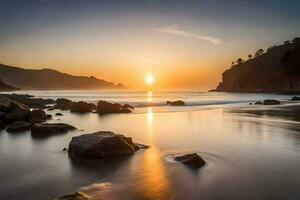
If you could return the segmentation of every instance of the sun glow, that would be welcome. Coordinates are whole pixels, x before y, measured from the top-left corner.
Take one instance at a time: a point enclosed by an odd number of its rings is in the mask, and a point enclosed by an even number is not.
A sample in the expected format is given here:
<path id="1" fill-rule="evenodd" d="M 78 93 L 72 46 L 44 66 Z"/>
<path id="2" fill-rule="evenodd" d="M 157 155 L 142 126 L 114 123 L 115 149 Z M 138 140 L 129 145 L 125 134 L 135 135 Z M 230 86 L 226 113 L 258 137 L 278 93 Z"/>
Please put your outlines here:
<path id="1" fill-rule="evenodd" d="M 147 74 L 149 75 L 146 75 L 145 79 L 145 83 L 149 86 L 153 85 L 153 84 L 155 80 L 154 76 L 151 74 Z"/>

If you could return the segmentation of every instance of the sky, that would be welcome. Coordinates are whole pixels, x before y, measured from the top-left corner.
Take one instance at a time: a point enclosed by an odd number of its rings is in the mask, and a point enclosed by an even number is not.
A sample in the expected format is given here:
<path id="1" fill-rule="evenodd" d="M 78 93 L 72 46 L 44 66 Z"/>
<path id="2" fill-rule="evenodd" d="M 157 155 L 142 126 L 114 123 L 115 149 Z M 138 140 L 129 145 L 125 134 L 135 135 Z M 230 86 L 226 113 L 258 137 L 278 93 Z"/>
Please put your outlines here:
<path id="1" fill-rule="evenodd" d="M 230 67 L 230 63 L 239 57 L 246 58 L 249 53 L 254 53 L 257 49 L 269 47 L 300 36 L 300 1 L 296 0 L 186 0 L 113 0 L 109 1 L 83 0 L 0 0 L 0 63 L 32 69 L 51 68 L 75 75 L 93 76 L 125 85 L 133 89 L 142 89 L 147 87 L 144 80 L 149 73 L 155 77 L 153 88 L 159 90 L 205 90 L 214 88 L 221 80 L 221 75 L 224 70 Z"/>

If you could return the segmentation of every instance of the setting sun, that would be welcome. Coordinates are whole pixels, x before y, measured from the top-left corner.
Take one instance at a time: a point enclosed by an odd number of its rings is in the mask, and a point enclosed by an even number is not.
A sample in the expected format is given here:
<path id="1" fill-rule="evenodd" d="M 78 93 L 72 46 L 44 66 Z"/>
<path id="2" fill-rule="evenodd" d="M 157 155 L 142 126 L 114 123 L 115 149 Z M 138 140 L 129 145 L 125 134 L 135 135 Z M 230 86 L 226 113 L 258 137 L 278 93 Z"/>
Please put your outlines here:
<path id="1" fill-rule="evenodd" d="M 153 85 L 153 84 L 155 80 L 154 76 L 152 74 L 148 74 L 145 78 L 145 83 L 149 86 Z"/>

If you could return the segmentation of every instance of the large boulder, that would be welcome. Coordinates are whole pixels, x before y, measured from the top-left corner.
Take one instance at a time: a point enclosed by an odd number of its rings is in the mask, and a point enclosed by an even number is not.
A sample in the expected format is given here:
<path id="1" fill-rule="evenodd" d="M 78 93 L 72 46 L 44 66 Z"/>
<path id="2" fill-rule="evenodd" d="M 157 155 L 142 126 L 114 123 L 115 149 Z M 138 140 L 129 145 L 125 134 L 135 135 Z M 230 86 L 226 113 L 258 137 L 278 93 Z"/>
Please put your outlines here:
<path id="1" fill-rule="evenodd" d="M 194 154 L 188 154 L 180 156 L 175 157 L 175 160 L 180 162 L 184 164 L 195 168 L 199 168 L 205 165 L 205 161 L 196 153 L 192 153 Z"/>
<path id="2" fill-rule="evenodd" d="M 132 138 L 128 137 L 108 131 L 99 131 L 99 132 L 77 136 L 72 138 L 71 142 L 69 144 L 68 152 L 70 156 L 80 158 L 91 158 L 89 159 L 104 158 L 113 156 L 124 155 L 129 155 L 140 149 L 138 145 L 133 143 Z"/>
<path id="3" fill-rule="evenodd" d="M 45 136 L 49 135 L 65 133 L 69 131 L 77 129 L 75 127 L 68 124 L 62 123 L 39 123 L 41 124 L 36 124 L 31 127 L 31 133 L 36 136 Z"/>
<path id="4" fill-rule="evenodd" d="M 30 128 L 32 124 L 27 122 L 21 121 L 16 121 L 12 123 L 8 126 L 7 131 L 8 132 L 18 132 L 23 131 L 30 130 Z"/>
<path id="5" fill-rule="evenodd" d="M 32 110 L 29 116 L 28 121 L 32 123 L 39 123 L 43 122 L 47 120 L 47 114 L 41 109 L 34 109 L 36 110 Z"/>
<path id="6" fill-rule="evenodd" d="M 9 123 L 16 121 L 26 121 L 28 117 L 30 114 L 30 110 L 26 105 L 16 102 L 12 101 L 11 103 L 10 101 L 8 108 L 8 112 L 5 117 L 5 121 Z"/>
<path id="7" fill-rule="evenodd" d="M 70 110 L 72 112 L 79 113 L 83 113 L 92 112 L 90 111 L 95 110 L 96 105 L 92 104 L 93 103 L 88 103 L 81 101 L 77 102 L 73 102 L 71 105 Z"/>
<path id="8" fill-rule="evenodd" d="M 178 101 L 167 101 L 167 103 L 166 101 L 167 105 L 174 106 L 184 106 L 185 104 L 185 102 L 181 100 L 176 100 Z"/>
<path id="9" fill-rule="evenodd" d="M 111 103 L 104 101 L 99 101 L 97 105 L 97 113 L 102 114 L 119 113 L 128 113 L 132 112 L 131 109 L 127 108 L 124 108 L 121 104 L 115 103 Z"/>
<path id="10" fill-rule="evenodd" d="M 68 194 L 61 197 L 54 199 L 57 200 L 88 200 L 90 199 L 89 196 L 84 193 L 80 192 L 76 192 L 72 194 Z"/>
<path id="11" fill-rule="evenodd" d="M 63 98 L 58 98 L 56 101 L 56 105 L 54 107 L 55 109 L 68 110 L 70 109 L 73 102 L 71 100 Z"/>

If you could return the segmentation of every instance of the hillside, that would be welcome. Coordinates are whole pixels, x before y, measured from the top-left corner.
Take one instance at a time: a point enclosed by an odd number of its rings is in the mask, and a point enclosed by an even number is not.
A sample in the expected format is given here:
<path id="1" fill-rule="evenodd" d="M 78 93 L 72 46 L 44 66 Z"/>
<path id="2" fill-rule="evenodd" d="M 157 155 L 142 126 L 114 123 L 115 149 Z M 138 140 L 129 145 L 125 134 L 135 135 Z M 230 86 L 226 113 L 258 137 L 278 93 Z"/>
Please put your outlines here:
<path id="1" fill-rule="evenodd" d="M 11 86 L 4 83 L 0 80 L 0 92 L 10 91 L 19 90 L 16 88 Z"/>
<path id="2" fill-rule="evenodd" d="M 261 49 L 256 52 L 255 56 L 249 55 L 248 60 L 238 59 L 235 65 L 234 62 L 230 69 L 226 70 L 222 75 L 222 82 L 217 86 L 216 91 L 231 92 L 300 92 L 300 75 L 299 71 L 300 67 L 299 61 L 300 55 L 300 38 L 296 38 L 291 42 L 285 41 L 283 45 L 271 47 L 265 52 Z"/>
<path id="3" fill-rule="evenodd" d="M 92 77 L 79 76 L 75 76 L 60 72 L 55 70 L 49 69 L 42 69 L 38 70 L 32 69 L 26 69 L 0 64 L 0 78 L 4 82 L 8 84 L 22 89 L 33 90 L 62 90 L 66 89 L 71 90 L 81 89 L 85 90 L 98 89 L 122 89 L 125 87 L 121 84 L 115 85 L 114 83 Z"/>

